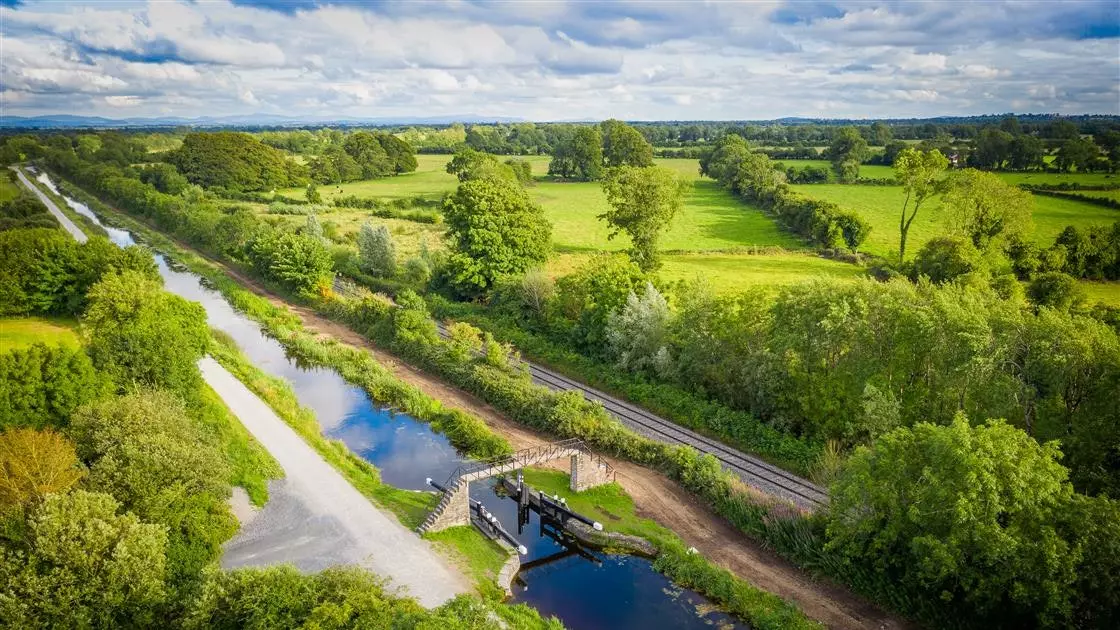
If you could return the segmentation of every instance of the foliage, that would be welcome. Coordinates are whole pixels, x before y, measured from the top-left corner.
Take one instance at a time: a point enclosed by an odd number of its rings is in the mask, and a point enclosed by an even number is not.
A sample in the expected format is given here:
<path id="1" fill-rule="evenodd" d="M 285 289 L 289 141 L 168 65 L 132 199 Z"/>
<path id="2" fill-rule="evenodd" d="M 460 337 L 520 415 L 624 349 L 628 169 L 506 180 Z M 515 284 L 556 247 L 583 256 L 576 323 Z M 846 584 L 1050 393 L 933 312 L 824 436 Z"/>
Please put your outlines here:
<path id="1" fill-rule="evenodd" d="M 933 150 L 925 152 L 909 148 L 902 151 L 896 159 L 893 166 L 896 178 L 901 182 L 906 196 L 902 207 L 899 224 L 900 232 L 899 260 L 904 262 L 908 232 L 922 204 L 941 189 L 941 176 L 948 165 L 948 161 L 939 151 Z"/>
<path id="2" fill-rule="evenodd" d="M 194 578 L 205 565 L 219 556 L 221 544 L 236 531 L 237 525 L 225 502 L 229 495 L 229 468 L 222 454 L 213 442 L 204 438 L 188 415 L 183 403 L 168 392 L 142 391 L 87 406 L 74 414 L 69 431 L 78 447 L 78 454 L 90 469 L 84 484 L 89 489 L 110 494 L 126 508 L 145 521 L 168 527 L 168 579 L 175 583 Z"/>
<path id="3" fill-rule="evenodd" d="M 254 267 L 262 276 L 282 283 L 304 294 L 314 294 L 329 286 L 332 276 L 333 261 L 330 253 L 322 239 L 306 234 L 266 232 L 258 235 L 248 243 L 248 256 Z"/>
<path id="4" fill-rule="evenodd" d="M 1035 275 L 1027 287 L 1027 295 L 1031 302 L 1038 306 L 1067 311 L 1084 303 L 1085 299 L 1084 293 L 1073 277 L 1061 272 L 1048 272 Z"/>
<path id="5" fill-rule="evenodd" d="M 858 178 L 860 164 L 868 157 L 868 149 L 867 142 L 859 132 L 853 127 L 846 127 L 841 129 L 835 134 L 831 143 L 823 156 L 830 161 L 838 179 L 845 182 L 852 181 Z"/>
<path id="6" fill-rule="evenodd" d="M 97 372 L 83 349 L 37 343 L 24 349 L 11 350 L 0 354 L 0 428 L 18 426 L 39 428 L 66 426 L 74 409 L 108 393 L 109 383 L 105 375 Z"/>
<path id="7" fill-rule="evenodd" d="M 965 238 L 947 236 L 932 239 L 926 242 L 915 257 L 913 265 L 913 274 L 915 279 L 923 276 L 938 284 L 955 280 L 967 274 L 984 270 L 985 264 L 981 255 L 971 241 Z"/>
<path id="8" fill-rule="evenodd" d="M 496 156 L 472 149 L 468 146 L 464 146 L 457 151 L 445 167 L 447 173 L 456 175 L 459 182 L 464 182 L 477 179 L 490 178 L 499 178 L 508 179 L 524 185 L 525 174 L 522 167 L 518 166 L 516 171 L 511 164 L 512 160 L 505 163 L 500 162 Z M 528 179 L 531 179 L 531 165 L 523 161 L 518 164 L 530 167 Z"/>
<path id="9" fill-rule="evenodd" d="M 21 191 L 19 195 L 12 199 L 0 201 L 0 231 L 23 228 L 58 228 L 59 224 L 42 203 L 32 195 Z"/>
<path id="10" fill-rule="evenodd" d="M 492 286 L 497 278 L 506 274 L 515 274 L 547 259 L 550 247 L 551 226 L 544 217 L 543 211 L 516 182 L 491 177 L 464 182 L 445 202 L 444 211 L 448 227 L 448 237 L 454 250 L 448 261 L 449 284 L 464 295 L 475 295 Z"/>
<path id="11" fill-rule="evenodd" d="M 75 453 L 73 444 L 62 435 L 50 429 L 8 428 L 0 433 L 0 511 L 11 506 L 28 506 L 42 501 L 48 494 L 65 492 L 81 479 L 84 473 Z"/>
<path id="12" fill-rule="evenodd" d="M 573 343 L 579 349 L 596 354 L 602 354 L 606 345 L 606 326 L 610 314 L 624 305 L 629 294 L 639 289 L 645 283 L 645 276 L 639 268 L 625 256 L 606 254 L 600 254 L 587 262 L 574 273 L 563 277 L 557 283 L 557 299 L 556 306 L 562 316 L 573 323 L 570 334 Z"/>
<path id="13" fill-rule="evenodd" d="M 358 236 L 359 263 L 362 270 L 372 274 L 393 277 L 396 273 L 396 257 L 391 235 L 385 225 L 379 225 L 375 228 L 368 222 L 363 224 Z"/>
<path id="14" fill-rule="evenodd" d="M 83 317 L 89 353 L 95 367 L 107 374 L 122 388 L 134 383 L 188 393 L 198 388 L 200 378 L 196 364 L 208 346 L 209 333 L 205 321 L 205 312 L 201 305 L 163 291 L 158 282 L 130 271 L 107 276 L 89 291 L 89 306 Z"/>
<path id="15" fill-rule="evenodd" d="M 67 494 L 51 494 L 28 516 L 26 536 L 15 544 L 0 547 L 0 621 L 0 625 L 11 628 L 150 628 L 159 622 L 166 595 L 164 580 L 166 535 L 161 526 L 143 523 L 132 513 L 118 514 L 119 504 L 109 495 L 78 490 Z"/>
<path id="16" fill-rule="evenodd" d="M 171 163 L 158 163 L 144 167 L 140 172 L 140 181 L 151 185 L 162 193 L 177 195 L 185 191 L 191 182 L 182 175 L 178 171 Z"/>
<path id="17" fill-rule="evenodd" d="M 118 248 L 106 239 L 95 237 L 80 245 L 67 234 L 59 230 L 37 228 L 28 230 L 9 230 L 0 232 L 0 258 L 5 262 L 0 268 L 0 314 L 73 314 L 81 312 L 86 306 L 86 292 L 106 274 L 131 270 L 150 278 L 158 278 L 153 260 L 147 251 L 140 247 Z"/>
<path id="18" fill-rule="evenodd" d="M 943 207 L 949 215 L 950 224 L 955 231 L 971 239 L 974 246 L 980 251 L 999 250 L 1005 243 L 1023 240 L 1032 230 L 1031 218 L 1034 204 L 1031 194 L 1004 183 L 997 175 L 969 169 L 952 175 L 943 198 Z"/>
<path id="19" fill-rule="evenodd" d="M 569 130 L 564 137 L 559 138 L 554 146 L 551 160 L 549 164 L 548 173 L 561 178 L 585 181 L 597 180 L 602 176 L 603 162 L 602 139 L 598 128 L 581 126 Z"/>
<path id="20" fill-rule="evenodd" d="M 1056 625 L 1070 614 L 1071 587 L 1080 555 L 1056 525 L 1072 494 L 1056 443 L 1038 444 L 1023 432 L 999 421 L 973 427 L 960 415 L 948 427 L 922 423 L 884 435 L 871 447 L 856 450 L 833 488 L 827 547 L 858 563 L 868 563 L 890 577 L 974 612 L 966 617 L 988 619 L 1003 626 Z"/>
<path id="21" fill-rule="evenodd" d="M 631 256 L 642 270 L 648 272 L 659 267 L 657 245 L 660 234 L 669 224 L 680 208 L 686 183 L 669 169 L 653 166 L 643 167 L 621 166 L 608 169 L 602 184 L 602 188 L 612 208 L 597 218 L 606 221 L 611 228 L 610 239 L 623 230 L 630 236 L 632 244 Z"/>
<path id="22" fill-rule="evenodd" d="M 297 163 L 288 159 L 282 152 L 260 142 L 249 134 L 223 131 L 210 133 L 198 132 L 188 133 L 184 138 L 181 147 L 166 154 L 166 160 L 175 166 L 182 175 L 192 183 L 208 188 L 219 188 L 237 191 L 254 191 L 301 186 L 307 183 L 305 169 Z"/>
<path id="23" fill-rule="evenodd" d="M 628 295 L 626 304 L 619 310 L 609 314 L 605 334 L 610 351 L 620 368 L 636 372 L 648 371 L 663 378 L 671 376 L 673 367 L 667 346 L 671 314 L 666 300 L 651 283 L 647 283 L 641 298 L 632 292 Z"/>
<path id="24" fill-rule="evenodd" d="M 641 168 L 653 166 L 653 148 L 637 129 L 621 121 L 614 119 L 602 121 L 599 126 L 602 139 L 602 151 L 605 166 L 609 168 L 626 166 Z"/>

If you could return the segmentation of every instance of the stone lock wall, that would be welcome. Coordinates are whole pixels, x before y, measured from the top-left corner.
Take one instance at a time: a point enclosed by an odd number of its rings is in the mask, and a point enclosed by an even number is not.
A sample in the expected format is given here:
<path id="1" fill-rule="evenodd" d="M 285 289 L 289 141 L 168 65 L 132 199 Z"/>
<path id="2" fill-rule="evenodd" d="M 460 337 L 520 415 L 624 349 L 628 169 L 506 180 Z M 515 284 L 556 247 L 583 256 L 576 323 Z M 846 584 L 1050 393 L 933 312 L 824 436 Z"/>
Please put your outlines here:
<path id="1" fill-rule="evenodd" d="M 585 454 L 580 453 L 571 456 L 570 488 L 574 491 L 582 491 L 586 489 L 605 484 L 611 481 L 606 467 Z"/>

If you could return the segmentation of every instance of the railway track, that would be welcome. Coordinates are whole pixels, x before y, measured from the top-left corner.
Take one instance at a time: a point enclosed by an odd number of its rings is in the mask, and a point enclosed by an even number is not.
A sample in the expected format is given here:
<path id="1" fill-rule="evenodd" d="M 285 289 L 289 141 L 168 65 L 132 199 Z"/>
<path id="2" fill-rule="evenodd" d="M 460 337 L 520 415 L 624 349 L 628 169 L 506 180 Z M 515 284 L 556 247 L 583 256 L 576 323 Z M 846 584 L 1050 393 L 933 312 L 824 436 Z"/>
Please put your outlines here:
<path id="1" fill-rule="evenodd" d="M 604 393 L 556 372 L 527 361 L 533 382 L 555 391 L 578 391 L 587 399 L 601 403 L 606 411 L 628 427 L 648 438 L 674 445 L 687 445 L 716 458 L 724 468 L 736 474 L 746 483 L 766 493 L 783 498 L 804 509 L 814 510 L 828 504 L 827 492 L 811 482 L 751 455 L 747 454 L 667 420 L 637 406 Z M 440 322 L 436 322 L 437 330 L 441 337 L 447 337 L 446 327 Z"/>

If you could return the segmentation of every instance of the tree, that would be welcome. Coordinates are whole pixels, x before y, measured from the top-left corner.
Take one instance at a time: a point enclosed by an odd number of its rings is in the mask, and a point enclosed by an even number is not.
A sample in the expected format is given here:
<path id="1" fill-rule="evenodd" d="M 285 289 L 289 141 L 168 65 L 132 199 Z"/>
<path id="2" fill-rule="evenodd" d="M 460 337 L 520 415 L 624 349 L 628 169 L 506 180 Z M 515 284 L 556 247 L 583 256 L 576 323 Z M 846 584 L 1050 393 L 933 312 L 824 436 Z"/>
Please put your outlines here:
<path id="1" fill-rule="evenodd" d="M 396 273 L 396 265 L 395 250 L 391 235 L 385 225 L 379 225 L 375 228 L 368 222 L 363 224 L 358 236 L 359 264 L 362 270 L 372 274 L 393 277 Z"/>
<path id="2" fill-rule="evenodd" d="M 1078 172 L 1084 172 L 1093 170 L 1096 161 L 1100 154 L 1099 150 L 1092 140 L 1076 137 L 1065 141 L 1056 155 L 1055 163 L 1062 171 L 1072 171 L 1075 167 Z"/>
<path id="3" fill-rule="evenodd" d="M 305 192 L 305 196 L 309 204 L 317 204 L 322 203 L 322 197 L 317 188 L 314 182 L 308 184 Z"/>
<path id="4" fill-rule="evenodd" d="M 974 141 L 974 150 L 971 160 L 978 168 L 989 169 L 1000 169 L 1009 158 L 1013 136 L 1009 133 L 993 127 L 984 127 Z"/>
<path id="5" fill-rule="evenodd" d="M 610 351 L 620 368 L 635 372 L 647 371 L 664 378 L 672 376 L 672 361 L 668 348 L 668 333 L 672 315 L 665 299 L 651 283 L 647 283 L 641 298 L 633 292 L 629 293 L 626 303 L 622 308 L 609 314 L 605 332 Z"/>
<path id="6" fill-rule="evenodd" d="M 825 153 L 825 157 L 831 161 L 833 169 L 839 180 L 846 182 L 855 181 L 858 177 L 860 164 L 867 158 L 868 150 L 867 142 L 855 127 L 844 127 L 837 132 Z"/>
<path id="7" fill-rule="evenodd" d="M 25 540 L 17 546 L 0 546 L 0 581 L 5 587 L 0 594 L 0 626 L 11 628 L 138 628 L 158 626 L 164 620 L 161 612 L 166 596 L 164 551 L 167 537 L 162 526 L 143 523 L 132 513 L 118 514 L 119 504 L 109 495 L 78 490 L 67 494 L 51 494 L 29 515 Z"/>
<path id="8" fill-rule="evenodd" d="M 1006 243 L 1020 241 L 1031 232 L 1034 201 L 1031 194 L 1005 182 L 997 175 L 972 169 L 967 169 L 950 176 L 942 200 L 944 209 L 948 212 L 950 224 L 955 231 L 969 238 L 977 249 L 984 252 L 1003 247 Z"/>
<path id="9" fill-rule="evenodd" d="M 646 281 L 644 274 L 627 256 L 619 254 L 598 254 L 572 273 L 557 280 L 557 306 L 561 316 L 573 322 L 572 333 L 573 342 L 580 350 L 602 356 L 606 348 L 605 328 L 609 315 L 624 305 L 629 294 L 640 289 Z"/>
<path id="10" fill-rule="evenodd" d="M 11 350 L 0 354 L 0 428 L 16 426 L 41 428 L 65 426 L 76 408 L 110 392 L 111 385 L 105 375 L 96 371 L 84 349 L 36 343 L 26 348 Z"/>
<path id="11" fill-rule="evenodd" d="M 358 163 L 339 145 L 330 145 L 324 149 L 320 155 L 311 160 L 308 167 L 312 178 L 320 184 L 335 184 L 360 179 L 364 173 Z"/>
<path id="12" fill-rule="evenodd" d="M 564 137 L 558 139 L 548 171 L 552 175 L 568 179 L 588 181 L 600 179 L 603 169 L 603 160 L 601 136 L 597 127 L 578 126 L 566 133 Z"/>
<path id="13" fill-rule="evenodd" d="M 260 142 L 250 134 L 224 131 L 211 133 L 195 132 L 189 133 L 185 136 L 181 147 L 167 154 L 167 161 L 174 165 L 190 182 L 208 188 L 222 188 L 238 191 L 256 191 L 302 185 L 306 180 L 305 169 L 288 159 L 283 152 Z M 113 145 L 106 144 L 98 154 L 109 150 Z M 103 144 L 108 136 L 102 136 Z"/>
<path id="14" fill-rule="evenodd" d="M 644 167 L 653 166 L 653 148 L 637 129 L 619 120 L 609 119 L 599 124 L 602 137 L 604 162 L 606 167 L 616 167 L 623 166 Z"/>
<path id="15" fill-rule="evenodd" d="M 279 234 L 273 231 L 267 231 L 254 238 L 248 245 L 248 257 L 258 272 L 267 277 L 280 282 L 299 292 L 310 295 L 317 294 L 330 285 L 333 273 L 333 259 L 329 250 L 322 239 L 303 234 L 297 234 L 288 232 Z"/>
<path id="16" fill-rule="evenodd" d="M 394 161 L 388 154 L 376 136 L 369 132 L 359 131 L 348 135 L 343 143 L 343 149 L 351 157 L 361 170 L 362 178 L 367 179 L 387 176 L 395 171 Z"/>
<path id="17" fill-rule="evenodd" d="M 876 121 L 868 128 L 868 140 L 871 145 L 878 146 L 886 146 L 891 142 L 893 135 L 892 131 L 889 125 L 881 121 Z"/>
<path id="18" fill-rule="evenodd" d="M 324 231 L 322 225 L 315 214 L 308 214 L 306 220 L 303 232 L 306 236 L 323 241 L 324 239 Z"/>
<path id="19" fill-rule="evenodd" d="M 713 178 L 726 188 L 732 188 L 740 163 L 751 154 L 750 146 L 744 138 L 735 134 L 729 134 L 720 139 L 714 150 L 701 156 L 700 161 L 700 174 Z"/>
<path id="20" fill-rule="evenodd" d="M 518 176 L 509 165 L 500 163 L 496 156 L 464 146 L 458 150 L 446 166 L 446 172 L 456 175 L 460 182 L 491 177 L 496 177 L 518 181 Z"/>
<path id="21" fill-rule="evenodd" d="M 1064 273 L 1058 272 L 1044 272 L 1035 276 L 1027 287 L 1027 295 L 1031 302 L 1040 307 L 1046 307 L 1062 311 L 1068 311 L 1079 306 L 1085 302 L 1085 294 L 1074 278 Z"/>
<path id="22" fill-rule="evenodd" d="M 1022 134 L 1022 128 L 1019 119 L 1013 115 L 1005 117 L 1001 122 L 1000 127 L 1001 130 L 1014 136 L 1018 136 Z"/>
<path id="23" fill-rule="evenodd" d="M 630 236 L 632 244 L 630 255 L 643 271 L 651 271 L 659 266 L 657 244 L 661 233 L 669 224 L 680 208 L 686 183 L 668 168 L 654 166 L 644 167 L 625 166 L 609 169 L 602 183 L 602 188 L 612 209 L 597 217 L 607 222 L 611 229 L 609 239 L 624 231 Z"/>
<path id="24" fill-rule="evenodd" d="M 393 173 L 397 174 L 413 172 L 417 169 L 418 165 L 412 145 L 393 134 L 378 134 L 377 139 L 388 157 Z"/>
<path id="25" fill-rule="evenodd" d="M 134 272 L 107 275 L 89 291 L 89 306 L 83 317 L 88 350 L 95 367 L 105 372 L 123 389 L 134 383 L 189 393 L 195 392 L 201 380 L 196 364 L 209 345 L 209 331 L 203 306 L 164 291 L 158 282 Z"/>
<path id="26" fill-rule="evenodd" d="M 84 473 L 76 455 L 73 444 L 62 435 L 50 429 L 10 428 L 0 433 L 0 510 L 15 505 L 26 506 L 40 502 L 49 494 L 65 492 L 81 479 Z"/>
<path id="27" fill-rule="evenodd" d="M 984 261 L 980 253 L 968 239 L 946 236 L 942 236 L 928 240 L 919 251 L 914 261 L 914 273 L 916 277 L 926 276 L 933 283 L 949 282 L 967 274 L 984 269 Z"/>
<path id="28" fill-rule="evenodd" d="M 909 148 L 900 153 L 894 164 L 895 177 L 901 183 L 906 194 L 900 217 L 900 244 L 899 261 L 904 260 L 908 231 L 922 204 L 940 189 L 940 178 L 948 165 L 948 160 L 939 152 L 935 150 L 924 152 Z"/>
<path id="29" fill-rule="evenodd" d="M 1010 627 L 1060 622 L 1068 613 L 1079 555 L 1056 525 L 1073 494 L 1056 443 L 1040 444 L 1018 429 L 996 420 L 973 428 L 960 414 L 948 427 L 922 423 L 885 434 L 871 446 L 856 449 L 832 489 L 827 548 L 859 564 L 873 566 L 887 578 L 974 611 L 976 617 L 992 619 Z"/>
<path id="30" fill-rule="evenodd" d="M 1039 138 L 1028 135 L 1017 135 L 1012 140 L 1008 148 L 1008 168 L 1015 170 L 1022 170 L 1043 169 L 1045 165 L 1044 156 L 1045 152 L 1043 144 Z"/>
<path id="31" fill-rule="evenodd" d="M 80 409 L 73 417 L 70 432 L 78 447 L 78 454 L 90 469 L 84 487 L 110 494 L 126 508 L 146 522 L 158 523 L 168 528 L 169 577 L 174 584 L 192 578 L 208 563 L 218 557 L 222 543 L 236 532 L 237 526 L 225 503 L 230 493 L 230 470 L 223 453 L 211 438 L 201 433 L 182 402 L 170 393 L 161 391 L 138 391 L 122 397 L 109 399 Z"/>
<path id="32" fill-rule="evenodd" d="M 446 262 L 450 284 L 465 295 L 475 295 L 492 286 L 497 278 L 503 275 L 519 273 L 546 260 L 550 248 L 551 226 L 544 216 L 543 209 L 531 200 L 526 191 L 514 181 L 491 177 L 463 182 L 444 204 L 444 214 L 453 251 Z"/>

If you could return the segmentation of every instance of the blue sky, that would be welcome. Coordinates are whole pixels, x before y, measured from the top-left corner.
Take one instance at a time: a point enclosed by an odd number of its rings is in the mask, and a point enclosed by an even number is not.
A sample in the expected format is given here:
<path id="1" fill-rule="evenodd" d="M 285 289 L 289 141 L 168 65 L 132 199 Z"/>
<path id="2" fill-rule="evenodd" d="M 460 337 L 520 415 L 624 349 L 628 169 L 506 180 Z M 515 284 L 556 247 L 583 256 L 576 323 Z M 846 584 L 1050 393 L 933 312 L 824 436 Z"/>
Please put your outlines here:
<path id="1" fill-rule="evenodd" d="M 838 117 L 916 117 L 1011 112 L 1120 113 L 1120 2 L 822 2 L 579 2 L 463 0 L 432 2 L 273 0 L 43 2 L 0 0 L 0 98 L 6 115 L 79 114 L 119 117 L 168 115 L 187 116 L 260 113 L 299 116 L 432 116 L 476 114 L 543 120 L 616 118 L 631 119 L 763 119 L 787 116 Z"/>

